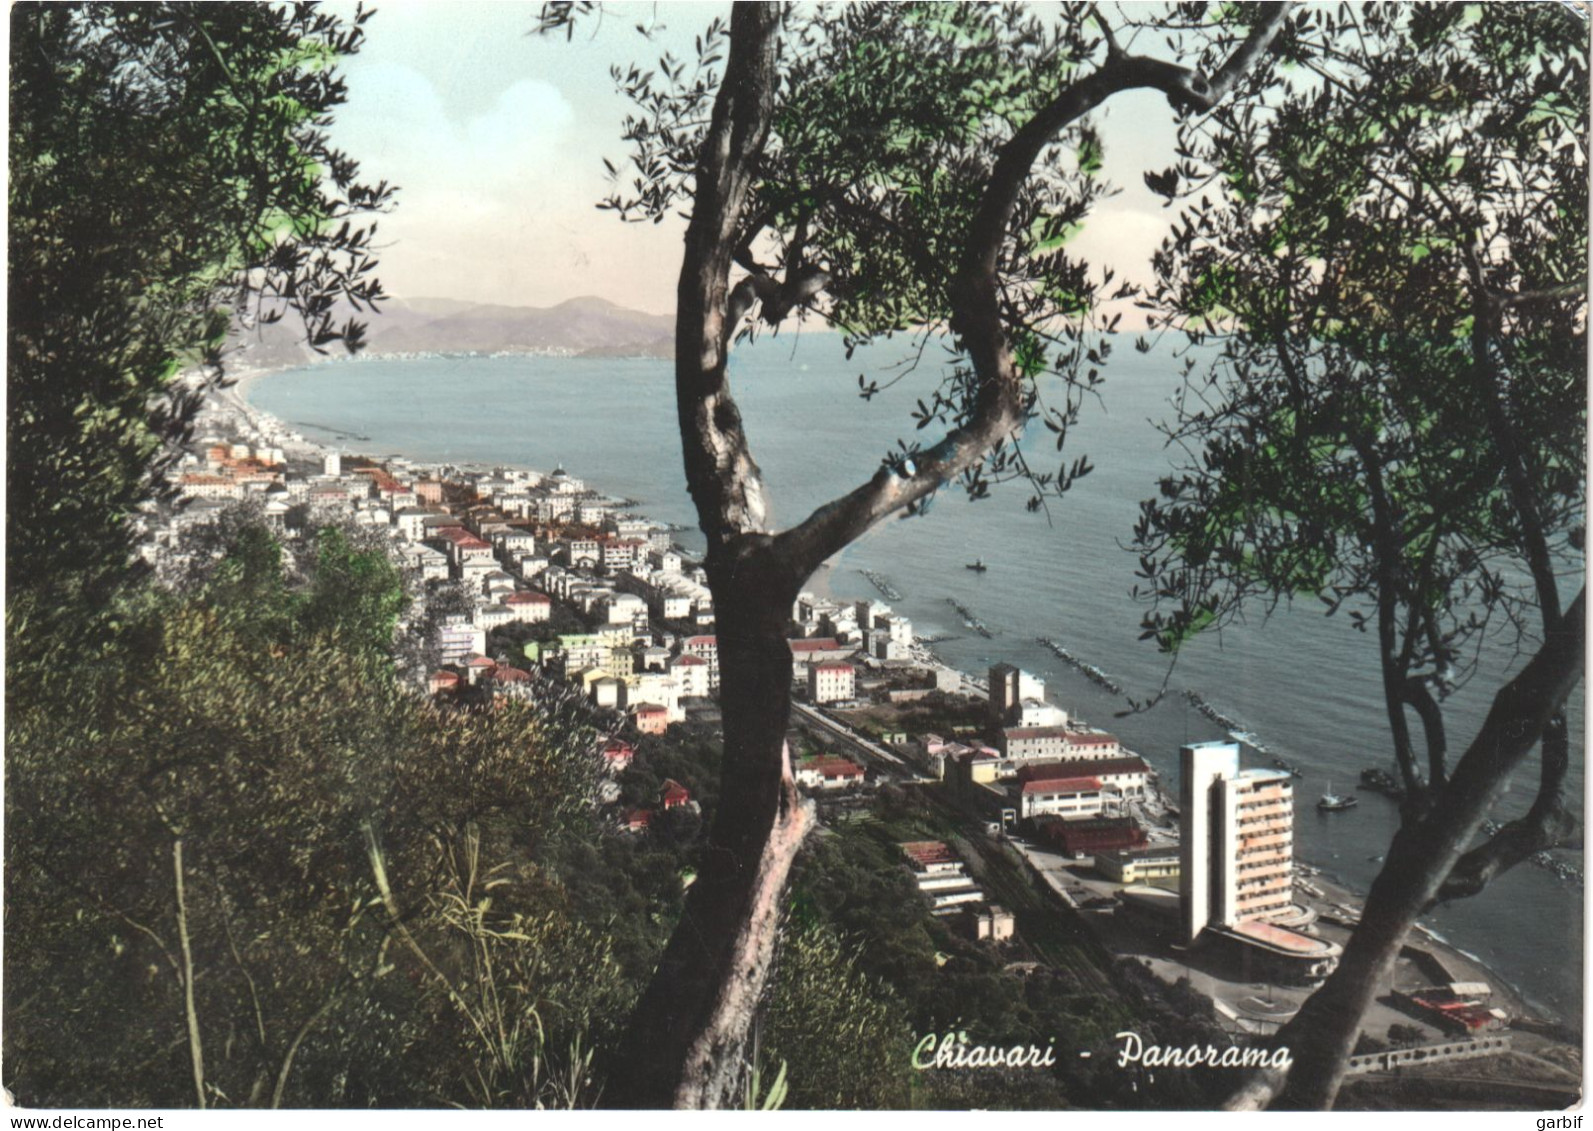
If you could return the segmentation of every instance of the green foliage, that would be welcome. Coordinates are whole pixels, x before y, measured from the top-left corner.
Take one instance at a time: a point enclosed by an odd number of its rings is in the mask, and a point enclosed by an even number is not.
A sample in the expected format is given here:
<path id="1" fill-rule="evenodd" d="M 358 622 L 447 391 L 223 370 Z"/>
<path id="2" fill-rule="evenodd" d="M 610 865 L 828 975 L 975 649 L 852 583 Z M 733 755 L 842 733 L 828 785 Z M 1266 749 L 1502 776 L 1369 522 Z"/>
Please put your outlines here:
<path id="1" fill-rule="evenodd" d="M 590 1033 L 623 1007 L 607 932 L 570 914 L 570 896 L 536 861 L 551 841 L 590 828 L 596 734 L 580 715 L 509 701 L 478 711 L 443 713 L 397 686 L 386 657 L 397 581 L 331 531 L 316 556 L 317 572 L 291 586 L 282 575 L 280 548 L 266 531 L 244 529 L 205 587 L 180 597 L 145 591 L 95 658 L 29 688 L 8 713 L 6 1031 L 7 1085 L 25 1104 L 188 1107 L 196 1102 L 184 1017 L 185 951 L 193 954 L 195 1009 L 209 1106 L 541 1106 L 592 1102 Z"/>
<path id="2" fill-rule="evenodd" d="M 689 722 L 673 726 L 663 735 L 638 735 L 634 740 L 636 759 L 619 777 L 623 801 L 635 805 L 656 805 L 665 780 L 673 779 L 683 785 L 707 812 L 717 807 L 720 770 L 720 742 L 716 728 Z"/>
<path id="3" fill-rule="evenodd" d="M 8 652 L 36 651 L 108 607 L 110 595 L 129 579 L 130 514 L 163 491 L 163 476 L 205 390 L 221 381 L 221 342 L 232 320 L 298 317 L 314 347 L 360 347 L 364 328 L 355 319 L 334 323 L 340 303 L 358 313 L 381 299 L 366 231 L 352 226 L 362 214 L 386 207 L 389 189 L 359 183 L 356 165 L 330 146 L 324 130 L 345 89 L 330 64 L 360 48 L 365 13 L 347 22 L 309 6 L 25 3 L 11 7 L 7 492 Z M 200 376 L 179 384 L 174 374 L 188 366 Z"/>
<path id="4" fill-rule="evenodd" d="M 783 1060 L 766 1090 L 763 1084 L 764 1070 L 761 1064 L 755 1063 L 750 1071 L 745 1088 L 743 1109 L 749 1111 L 769 1111 L 781 1109 L 786 1103 L 789 1093 L 787 1079 L 788 1065 Z"/>
<path id="5" fill-rule="evenodd" d="M 595 822 L 567 828 L 540 849 L 537 858 L 549 877 L 566 892 L 572 916 L 580 922 L 601 925 L 617 964 L 616 993 L 624 994 L 627 1006 L 641 993 L 682 910 L 687 883 L 698 867 L 705 824 L 717 801 L 721 748 L 711 730 L 687 724 L 673 726 L 663 735 L 635 736 L 635 761 L 617 780 L 621 790 L 620 810 L 633 806 L 656 808 L 663 781 L 670 777 L 684 784 L 703 809 L 703 818 L 685 808 L 657 814 L 646 834 L 600 833 Z M 622 1023 L 626 1010 L 622 1008 L 606 1021 L 611 1025 Z M 623 1072 L 624 1065 L 607 1065 L 600 1056 L 599 1068 Z"/>
<path id="6" fill-rule="evenodd" d="M 404 602 L 398 571 L 386 555 L 376 550 L 360 550 L 352 545 L 347 535 L 335 528 L 325 528 L 319 533 L 313 586 L 305 596 L 300 618 L 308 632 L 324 631 L 337 624 L 360 640 L 379 641 L 382 652 L 386 652 Z"/>
<path id="7" fill-rule="evenodd" d="M 789 1094 L 784 1107 L 814 1109 L 902 1108 L 908 1106 L 908 1023 L 898 999 L 882 981 L 860 972 L 857 953 L 822 922 L 793 922 L 784 934 L 763 1031 L 763 1046 L 769 1062 L 781 1062 L 788 1070 Z"/>
<path id="8" fill-rule="evenodd" d="M 1136 538 L 1148 602 L 1144 633 L 1172 649 L 1205 626 L 1224 623 L 1249 603 L 1318 595 L 1330 613 L 1345 607 L 1357 626 L 1382 618 L 1398 685 L 1417 671 L 1441 693 L 1464 673 L 1474 639 L 1497 618 L 1519 625 L 1542 598 L 1548 575 L 1579 560 L 1584 520 L 1587 43 L 1584 25 L 1562 8 L 1485 5 L 1463 19 L 1461 6 L 1418 5 L 1313 14 L 1321 39 L 1310 52 L 1290 46 L 1301 65 L 1266 105 L 1239 102 L 1219 109 L 1207 134 L 1184 136 L 1180 162 L 1159 185 L 1184 184 L 1192 198 L 1157 259 L 1159 321 L 1187 332 L 1186 383 L 1166 434 L 1192 457 L 1143 507 Z M 1192 199 L 1215 176 L 1220 192 Z"/>

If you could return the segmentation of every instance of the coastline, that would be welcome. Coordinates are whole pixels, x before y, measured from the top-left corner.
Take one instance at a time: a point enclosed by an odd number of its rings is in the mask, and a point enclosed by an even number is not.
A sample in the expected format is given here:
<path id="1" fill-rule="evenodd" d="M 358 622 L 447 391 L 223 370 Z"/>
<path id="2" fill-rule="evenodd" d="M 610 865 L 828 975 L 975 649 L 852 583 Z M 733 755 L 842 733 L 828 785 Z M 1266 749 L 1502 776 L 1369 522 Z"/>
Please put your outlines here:
<path id="1" fill-rule="evenodd" d="M 276 434 L 282 440 L 281 447 L 302 459 L 320 459 L 334 448 L 300 433 L 301 439 L 288 442 L 287 437 L 295 427 L 250 403 L 249 395 L 259 382 L 274 374 L 295 371 L 302 365 L 273 368 L 247 368 L 230 375 L 232 382 L 227 388 L 215 390 L 207 398 L 200 417 L 231 413 L 241 417 L 259 431 Z M 1483 972 L 1517 1012 L 1565 1023 L 1557 1011 L 1529 1001 L 1518 987 L 1479 958 L 1417 926 L 1406 943 L 1440 951 L 1446 959 L 1470 970 Z M 1353 909 L 1358 917 L 1364 903 L 1365 894 L 1346 884 L 1309 859 L 1297 858 L 1296 862 L 1309 868 L 1308 878 L 1332 898 L 1323 902 L 1336 902 Z M 982 693 L 984 684 L 966 672 L 940 659 L 930 646 L 915 635 L 912 653 L 916 663 L 957 674 L 964 692 Z M 810 578 L 805 588 L 822 599 L 834 600 L 838 571 L 846 568 L 837 560 L 825 564 Z M 851 600 L 871 599 L 865 595 Z M 594 482 L 583 474 L 583 481 Z"/>
<path id="2" fill-rule="evenodd" d="M 204 426 L 210 417 L 233 415 L 241 418 L 253 429 L 271 436 L 290 458 L 305 460 L 320 460 L 333 449 L 306 436 L 296 440 L 289 439 L 292 427 L 249 402 L 249 392 L 262 380 L 274 374 L 289 371 L 281 368 L 267 369 L 250 367 L 228 373 L 229 385 L 208 393 L 196 421 L 196 431 Z"/>

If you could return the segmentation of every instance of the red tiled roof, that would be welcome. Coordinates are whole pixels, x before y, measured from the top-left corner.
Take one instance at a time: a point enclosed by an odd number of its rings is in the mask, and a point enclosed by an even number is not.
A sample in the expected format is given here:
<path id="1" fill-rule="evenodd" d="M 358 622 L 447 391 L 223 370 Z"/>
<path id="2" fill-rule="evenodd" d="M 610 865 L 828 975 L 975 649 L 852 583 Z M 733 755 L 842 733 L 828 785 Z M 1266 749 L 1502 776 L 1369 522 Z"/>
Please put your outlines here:
<path id="1" fill-rule="evenodd" d="M 404 485 L 382 468 L 364 466 L 353 468 L 354 473 L 368 476 L 375 482 L 379 489 L 390 491 L 396 489 L 404 489 Z"/>
<path id="2" fill-rule="evenodd" d="M 642 829 L 649 827 L 652 814 L 650 810 L 643 808 L 634 808 L 627 812 L 621 822 L 632 829 Z"/>
<path id="3" fill-rule="evenodd" d="M 1326 948 L 1321 939 L 1306 935 L 1260 920 L 1240 920 L 1232 928 L 1236 933 L 1247 935 L 1278 947 L 1302 953 L 1312 953 Z"/>
<path id="4" fill-rule="evenodd" d="M 681 666 L 707 666 L 707 661 L 701 657 L 689 654 L 683 654 L 675 658 L 674 663 Z"/>
<path id="5" fill-rule="evenodd" d="M 845 649 L 835 638 L 817 638 L 815 639 L 793 639 L 788 642 L 792 653 L 809 653 L 823 651 L 841 651 Z"/>
<path id="6" fill-rule="evenodd" d="M 1097 778 L 1089 777 L 1077 777 L 1075 778 L 1061 778 L 1027 782 L 1022 785 L 1022 792 L 1025 796 L 1044 793 L 1079 792 L 1100 792 L 1101 784 Z"/>
<path id="7" fill-rule="evenodd" d="M 955 862 L 959 859 L 944 842 L 925 841 L 903 843 L 899 846 L 905 855 L 915 863 L 925 866 L 930 864 Z"/>
<path id="8" fill-rule="evenodd" d="M 661 802 L 667 806 L 683 804 L 690 800 L 690 793 L 684 786 L 672 779 L 666 779 L 661 788 Z"/>
<path id="9" fill-rule="evenodd" d="M 1123 774 L 1150 773 L 1149 766 L 1138 756 L 1126 756 L 1112 759 L 1079 759 L 1031 764 L 1020 769 L 1018 775 L 1020 782 L 1026 782 L 1086 776 L 1107 777 Z"/>
<path id="10" fill-rule="evenodd" d="M 480 539 L 461 526 L 444 526 L 437 529 L 436 536 L 449 540 L 460 548 L 477 549 L 491 549 L 490 544 Z"/>
<path id="11" fill-rule="evenodd" d="M 707 647 L 709 646 L 717 648 L 717 640 L 715 635 L 704 635 L 702 636 L 695 636 L 688 638 L 684 641 L 683 647 Z"/>
<path id="12" fill-rule="evenodd" d="M 850 664 L 843 661 L 835 660 L 828 660 L 815 665 L 815 671 L 842 671 L 850 673 L 855 671 L 854 667 Z"/>
<path id="13" fill-rule="evenodd" d="M 634 713 L 638 716 L 646 715 L 650 717 L 660 714 L 667 714 L 667 709 L 663 706 L 655 704 L 644 704 L 637 705 L 634 709 Z"/>
<path id="14" fill-rule="evenodd" d="M 544 594 L 528 591 L 516 591 L 505 596 L 503 602 L 510 605 L 529 604 L 551 604 L 551 598 Z"/>
<path id="15" fill-rule="evenodd" d="M 466 662 L 466 666 L 470 667 L 485 668 L 492 668 L 496 667 L 495 662 L 484 656 L 477 654 L 467 658 Z"/>
<path id="16" fill-rule="evenodd" d="M 848 758 L 837 756 L 819 756 L 803 760 L 797 768 L 801 770 L 813 770 L 825 777 L 865 777 L 865 769 Z"/>
<path id="17" fill-rule="evenodd" d="M 511 667 L 496 667 L 492 673 L 492 678 L 497 682 L 503 683 L 516 682 L 528 682 L 531 678 L 529 674 L 523 670 Z"/>

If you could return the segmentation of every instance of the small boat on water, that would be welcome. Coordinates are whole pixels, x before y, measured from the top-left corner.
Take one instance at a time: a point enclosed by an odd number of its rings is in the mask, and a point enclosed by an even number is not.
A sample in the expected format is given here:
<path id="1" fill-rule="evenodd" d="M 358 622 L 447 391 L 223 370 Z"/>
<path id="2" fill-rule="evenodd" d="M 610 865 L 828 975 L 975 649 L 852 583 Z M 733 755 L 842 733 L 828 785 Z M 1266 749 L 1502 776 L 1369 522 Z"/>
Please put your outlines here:
<path id="1" fill-rule="evenodd" d="M 1340 796 L 1333 793 L 1329 782 L 1328 790 L 1316 804 L 1319 811 L 1337 811 L 1351 808 L 1358 804 L 1358 798 L 1353 795 Z"/>
<path id="2" fill-rule="evenodd" d="M 981 557 L 973 562 L 966 564 L 965 568 L 973 571 L 983 573 L 989 568 L 983 562 Z"/>

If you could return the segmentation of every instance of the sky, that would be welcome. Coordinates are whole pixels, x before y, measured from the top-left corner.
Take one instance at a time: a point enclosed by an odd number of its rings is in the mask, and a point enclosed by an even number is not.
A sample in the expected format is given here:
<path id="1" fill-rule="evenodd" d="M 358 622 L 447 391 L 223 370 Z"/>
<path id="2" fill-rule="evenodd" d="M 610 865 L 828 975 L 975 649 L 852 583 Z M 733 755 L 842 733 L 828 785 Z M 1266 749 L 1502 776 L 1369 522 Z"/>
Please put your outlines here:
<path id="1" fill-rule="evenodd" d="M 627 154 L 619 132 L 628 106 L 608 75 L 611 64 L 652 66 L 663 49 L 691 58 L 693 37 L 729 4 L 667 3 L 608 4 L 602 19 L 578 28 L 572 40 L 532 35 L 538 4 L 495 0 L 391 0 L 377 5 L 362 52 L 342 64 L 350 100 L 336 112 L 333 141 L 362 163 L 365 178 L 400 185 L 397 208 L 379 221 L 380 275 L 388 292 L 400 298 L 433 297 L 543 307 L 588 294 L 651 313 L 672 312 L 684 221 L 628 224 L 594 207 L 608 189 L 603 157 L 620 165 Z M 1073 246 L 1094 264 L 1111 264 L 1122 277 L 1142 279 L 1171 215 L 1143 185 L 1142 172 L 1171 164 L 1172 116 L 1161 96 L 1137 93 L 1115 99 L 1103 118 L 1107 177 L 1124 191 L 1097 211 Z M 634 30 L 638 22 L 651 25 L 651 42 Z"/>

